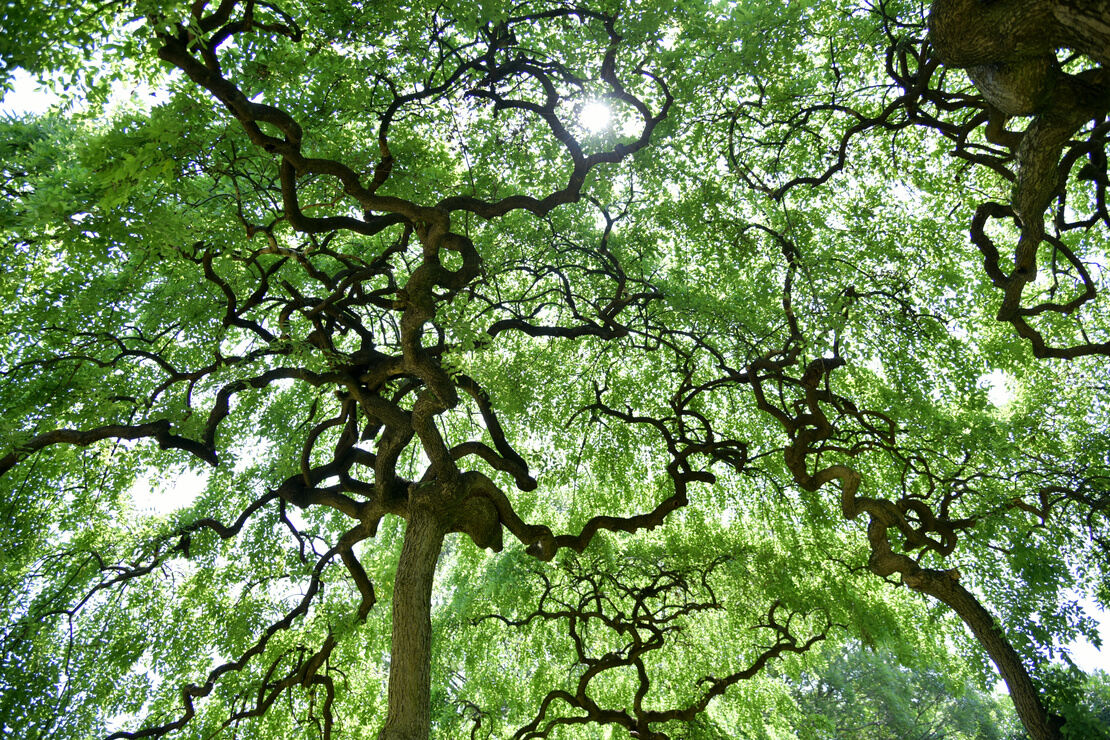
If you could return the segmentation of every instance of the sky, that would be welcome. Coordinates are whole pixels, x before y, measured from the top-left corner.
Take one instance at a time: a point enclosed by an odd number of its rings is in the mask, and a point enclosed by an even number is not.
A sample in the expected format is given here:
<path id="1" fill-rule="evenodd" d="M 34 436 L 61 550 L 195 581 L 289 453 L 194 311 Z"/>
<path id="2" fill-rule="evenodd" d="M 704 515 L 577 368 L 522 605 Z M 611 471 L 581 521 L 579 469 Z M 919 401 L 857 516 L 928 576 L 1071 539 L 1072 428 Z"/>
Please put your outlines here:
<path id="1" fill-rule="evenodd" d="M 45 113 L 53 103 L 58 102 L 58 97 L 38 86 L 30 75 L 21 69 L 16 69 L 13 76 L 13 91 L 4 96 L 0 105 L 0 115 L 13 115 L 30 113 L 37 114 Z"/>
<path id="2" fill-rule="evenodd" d="M 144 491 L 141 485 L 132 490 L 141 509 L 156 514 L 163 514 L 189 504 L 196 497 L 203 483 L 199 476 L 187 474 L 174 483 L 156 489 L 152 487 Z M 24 70 L 16 70 L 13 76 L 13 90 L 0 100 L 0 115 L 37 114 L 45 113 L 59 98 L 41 87 Z M 1100 637 L 1104 648 L 1100 653 L 1087 639 L 1079 639 L 1070 646 L 1073 661 L 1083 670 L 1089 672 L 1097 669 L 1110 670 L 1110 615 L 1088 599 L 1080 599 L 1080 603 L 1087 614 L 1098 620 Z M 583 112 L 582 124 L 593 131 L 609 124 L 609 110 L 593 102 Z M 992 404 L 1001 405 L 1007 401 L 1003 375 L 985 378 L 992 386 L 990 392 Z"/>

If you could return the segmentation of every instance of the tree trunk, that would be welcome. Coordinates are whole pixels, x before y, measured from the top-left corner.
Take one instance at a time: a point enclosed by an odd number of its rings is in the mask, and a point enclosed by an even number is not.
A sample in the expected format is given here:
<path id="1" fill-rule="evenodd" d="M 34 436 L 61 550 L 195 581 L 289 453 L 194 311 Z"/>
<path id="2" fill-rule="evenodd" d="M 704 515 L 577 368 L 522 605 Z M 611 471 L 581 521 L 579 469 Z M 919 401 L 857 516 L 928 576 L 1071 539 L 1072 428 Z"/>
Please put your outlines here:
<path id="1" fill-rule="evenodd" d="M 1017 713 L 1031 740 L 1060 740 L 1059 730 L 1054 726 L 1020 657 L 999 630 L 992 615 L 949 573 L 921 569 L 916 573 L 902 576 L 910 588 L 934 597 L 952 608 L 970 629 L 995 664 L 1006 684 Z"/>
<path id="2" fill-rule="evenodd" d="M 445 532 L 433 510 L 422 506 L 412 506 L 395 579 L 392 607 L 392 641 L 388 696 L 388 715 L 378 740 L 428 740 L 430 731 L 431 597 L 434 575 Z"/>

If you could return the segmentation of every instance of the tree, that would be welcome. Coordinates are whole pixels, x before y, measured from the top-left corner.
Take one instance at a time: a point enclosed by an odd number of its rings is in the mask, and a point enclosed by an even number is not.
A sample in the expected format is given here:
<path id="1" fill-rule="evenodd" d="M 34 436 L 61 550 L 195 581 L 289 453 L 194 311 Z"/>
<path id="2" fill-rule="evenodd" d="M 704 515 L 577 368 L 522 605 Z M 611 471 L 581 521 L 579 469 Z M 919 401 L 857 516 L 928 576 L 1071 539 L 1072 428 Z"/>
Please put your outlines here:
<path id="1" fill-rule="evenodd" d="M 1052 688 L 1032 671 L 1091 625 L 1072 594 L 1085 591 L 1106 605 L 1108 442 L 1104 294 L 1106 91 L 1100 2 L 933 4 L 931 44 L 927 8 L 911 3 L 496 3 L 109 2 L 60 1 L 5 7 L 3 61 L 70 85 L 69 112 L 3 123 L 3 330 L 0 342 L 4 584 L 0 711 L 7 730 L 37 737 L 206 737 L 231 727 L 258 737 L 367 735 L 393 740 L 437 736 L 596 737 L 597 724 L 641 738 L 732 736 L 780 723 L 737 695 L 789 703 L 789 686 L 763 669 L 773 663 L 793 672 L 815 644 L 859 638 L 939 662 L 995 663 L 1032 738 L 1057 737 Z M 205 479 L 197 499 L 161 517 L 136 512 L 135 496 L 189 470 Z M 141 82 L 165 93 L 164 103 L 108 103 Z M 1006 29 L 999 47 L 978 52 L 982 23 Z M 1007 377 L 1011 401 L 993 405 L 984 385 Z M 995 244 L 1017 242 L 1008 273 Z"/>
<path id="2" fill-rule="evenodd" d="M 997 701 L 955 676 L 943 674 L 929 667 L 914 668 L 903 665 L 887 650 L 871 650 L 856 644 L 843 653 L 830 655 L 824 664 L 805 674 L 795 690 L 803 715 L 797 722 L 795 731 L 800 738 L 903 738 L 921 740 L 932 738 L 964 738 L 1001 739 L 1007 719 Z"/>

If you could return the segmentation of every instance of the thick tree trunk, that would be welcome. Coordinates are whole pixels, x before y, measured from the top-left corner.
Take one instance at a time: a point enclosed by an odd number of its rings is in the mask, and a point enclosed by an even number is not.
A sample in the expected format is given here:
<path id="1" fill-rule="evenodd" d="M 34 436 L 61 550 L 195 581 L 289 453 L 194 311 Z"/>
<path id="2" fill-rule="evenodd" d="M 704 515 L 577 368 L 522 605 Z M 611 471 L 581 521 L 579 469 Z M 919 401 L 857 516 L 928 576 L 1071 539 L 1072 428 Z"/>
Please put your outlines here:
<path id="1" fill-rule="evenodd" d="M 388 715 L 378 740 L 428 740 L 430 728 L 431 636 L 431 596 L 435 570 L 446 531 L 433 511 L 423 506 L 412 506 L 395 579 L 392 608 L 392 641 L 388 696 Z"/>
<path id="2" fill-rule="evenodd" d="M 1053 102 L 1053 95 L 1063 74 L 1057 62 L 1057 48 L 1081 52 L 1100 64 L 1110 64 L 1110 1 L 1097 0 L 933 0 L 929 20 L 930 36 L 939 59 L 947 66 L 965 68 L 985 100 L 1007 116 L 1036 115 Z"/>
<path id="3" fill-rule="evenodd" d="M 1057 48 L 1067 48 L 1086 54 L 1099 63 L 1110 63 L 1110 2 L 1099 0 L 932 0 L 929 23 L 931 37 L 940 59 L 946 66 L 967 68 L 985 65 L 1006 64 L 1052 52 Z"/>
<path id="4" fill-rule="evenodd" d="M 869 514 L 868 537 L 871 549 L 868 568 L 875 574 L 885 578 L 898 573 L 907 587 L 941 601 L 955 612 L 968 627 L 994 663 L 1005 682 L 1019 718 L 1032 740 L 1060 740 L 1060 732 L 1041 701 L 1040 695 L 1022 660 L 1000 629 L 991 613 L 983 607 L 975 596 L 960 584 L 958 570 L 945 571 L 921 568 L 911 557 L 891 550 L 888 532 L 896 523 L 891 503 L 855 496 L 861 479 L 858 472 L 844 467 L 834 467 L 822 472 L 825 478 L 840 477 L 842 481 L 842 506 L 845 517 L 850 520 L 865 512 Z"/>

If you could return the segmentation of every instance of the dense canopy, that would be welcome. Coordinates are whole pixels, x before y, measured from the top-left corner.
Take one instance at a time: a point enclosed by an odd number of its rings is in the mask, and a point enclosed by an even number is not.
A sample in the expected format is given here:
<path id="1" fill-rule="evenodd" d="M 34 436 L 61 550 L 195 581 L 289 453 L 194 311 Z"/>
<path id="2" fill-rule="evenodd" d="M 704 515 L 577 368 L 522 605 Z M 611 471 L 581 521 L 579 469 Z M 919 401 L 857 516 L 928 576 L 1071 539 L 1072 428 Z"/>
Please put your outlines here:
<path id="1" fill-rule="evenodd" d="M 1102 723 L 1082 687 L 1101 685 L 1066 667 L 1071 643 L 1096 634 L 1092 606 L 1110 606 L 1110 316 L 1107 312 L 1110 4 L 1102 0 L 770 0 L 669 2 L 244 0 L 19 0 L 0 5 L 0 84 L 22 67 L 64 95 L 52 113 L 0 120 L 0 645 L 0 725 L 6 738 L 623 738 L 838 737 L 848 703 L 894 727 L 936 727 L 935 697 L 977 696 L 1001 678 L 1029 738 L 1097 737 Z M 950 737 L 994 737 L 980 719 L 952 708 Z M 901 709 L 875 687 L 907 692 Z"/>

